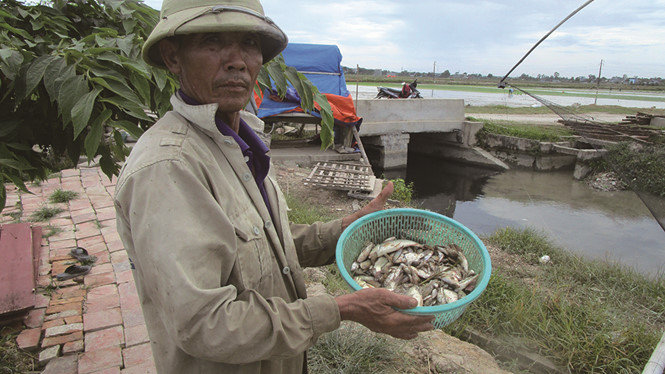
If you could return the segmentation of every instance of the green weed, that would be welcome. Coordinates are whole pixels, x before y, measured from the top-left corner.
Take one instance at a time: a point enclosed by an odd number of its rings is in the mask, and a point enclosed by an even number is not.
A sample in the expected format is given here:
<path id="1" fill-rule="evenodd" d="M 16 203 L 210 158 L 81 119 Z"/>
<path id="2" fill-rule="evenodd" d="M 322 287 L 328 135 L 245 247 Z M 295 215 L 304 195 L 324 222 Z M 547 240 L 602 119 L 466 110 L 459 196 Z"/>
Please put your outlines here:
<path id="1" fill-rule="evenodd" d="M 400 344 L 384 335 L 376 334 L 359 325 L 345 322 L 339 329 L 321 336 L 316 345 L 309 349 L 308 358 L 309 371 L 318 374 L 358 373 L 372 374 L 377 373 L 407 373 L 412 372 L 409 368 L 415 367 L 414 360 L 403 351 Z"/>
<path id="2" fill-rule="evenodd" d="M 17 374 L 31 372 L 37 369 L 37 359 L 31 354 L 19 348 L 16 339 L 18 335 L 17 331 L 8 327 L 3 327 L 0 331 L 0 373 L 7 374 Z"/>
<path id="3" fill-rule="evenodd" d="M 392 179 L 394 187 L 394 191 L 390 198 L 407 203 L 411 202 L 413 196 L 414 186 L 413 182 L 406 183 L 404 179 L 399 178 L 397 179 Z"/>
<path id="4" fill-rule="evenodd" d="M 52 203 L 66 203 L 77 198 L 79 195 L 77 192 L 73 191 L 58 189 L 52 193 L 49 197 L 49 201 Z"/>
<path id="5" fill-rule="evenodd" d="M 40 222 L 47 221 L 55 216 L 60 213 L 64 211 L 64 209 L 59 207 L 52 207 L 44 206 L 31 214 L 30 218 L 32 222 Z"/>

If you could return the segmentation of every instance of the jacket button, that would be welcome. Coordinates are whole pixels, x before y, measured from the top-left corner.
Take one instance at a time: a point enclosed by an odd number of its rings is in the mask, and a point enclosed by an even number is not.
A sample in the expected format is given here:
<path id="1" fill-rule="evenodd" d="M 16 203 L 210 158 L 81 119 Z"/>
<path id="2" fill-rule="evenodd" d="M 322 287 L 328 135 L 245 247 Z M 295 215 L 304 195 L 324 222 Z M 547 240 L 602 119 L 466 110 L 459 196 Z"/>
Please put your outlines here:
<path id="1" fill-rule="evenodd" d="M 269 220 L 265 222 L 264 226 L 266 229 L 270 229 L 272 226 L 272 222 Z"/>
<path id="2" fill-rule="evenodd" d="M 283 274 L 288 275 L 290 272 L 290 268 L 287 266 L 282 269 Z"/>
<path id="3" fill-rule="evenodd" d="M 243 175 L 243 180 L 246 182 L 250 181 L 252 177 L 251 174 L 247 173 Z"/>
<path id="4" fill-rule="evenodd" d="M 232 145 L 234 144 L 233 140 L 229 139 L 224 139 L 224 142 L 228 145 Z"/>
<path id="5" fill-rule="evenodd" d="M 249 162 L 250 159 L 249 156 L 245 156 L 244 158 L 245 162 Z"/>
<path id="6" fill-rule="evenodd" d="M 256 235 L 259 235 L 260 233 L 260 229 L 258 227 L 254 226 L 253 230 Z"/>

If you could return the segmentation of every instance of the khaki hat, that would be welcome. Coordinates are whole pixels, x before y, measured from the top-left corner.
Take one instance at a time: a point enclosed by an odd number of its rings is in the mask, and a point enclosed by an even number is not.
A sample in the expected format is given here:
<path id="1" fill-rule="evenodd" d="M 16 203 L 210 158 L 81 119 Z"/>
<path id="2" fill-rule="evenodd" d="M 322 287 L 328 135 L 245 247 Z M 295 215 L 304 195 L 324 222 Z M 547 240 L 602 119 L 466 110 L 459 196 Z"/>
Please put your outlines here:
<path id="1" fill-rule="evenodd" d="M 142 52 L 143 59 L 149 64 L 161 68 L 165 67 L 160 54 L 158 43 L 162 39 L 176 35 L 182 35 L 200 33 L 241 31 L 258 33 L 261 39 L 261 46 L 264 64 L 279 54 L 287 45 L 288 39 L 284 32 L 269 18 L 265 16 L 263 8 L 258 0 L 164 0 L 160 14 L 160 20 L 144 44 Z"/>

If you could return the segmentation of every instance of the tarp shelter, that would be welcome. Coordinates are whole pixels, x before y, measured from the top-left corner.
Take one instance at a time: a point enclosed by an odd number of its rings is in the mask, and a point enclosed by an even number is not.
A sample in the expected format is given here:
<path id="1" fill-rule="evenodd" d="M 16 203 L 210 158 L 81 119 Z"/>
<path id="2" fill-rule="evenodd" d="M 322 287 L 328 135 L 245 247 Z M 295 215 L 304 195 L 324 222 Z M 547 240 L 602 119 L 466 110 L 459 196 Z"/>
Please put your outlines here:
<path id="1" fill-rule="evenodd" d="M 325 94 L 331 106 L 336 125 L 352 126 L 361 124 L 362 119 L 357 116 L 351 95 L 348 91 L 343 70 L 341 65 L 342 55 L 337 45 L 328 45 L 293 43 L 289 43 L 282 53 L 286 64 L 295 68 L 313 83 L 321 93 Z M 263 98 L 255 97 L 258 108 L 258 117 L 265 119 L 271 116 L 292 112 L 304 112 L 299 105 L 299 99 L 292 88 L 284 99 L 280 99 L 274 95 L 271 97 L 268 92 L 263 92 Z M 313 115 L 320 117 L 319 113 L 314 111 Z"/>

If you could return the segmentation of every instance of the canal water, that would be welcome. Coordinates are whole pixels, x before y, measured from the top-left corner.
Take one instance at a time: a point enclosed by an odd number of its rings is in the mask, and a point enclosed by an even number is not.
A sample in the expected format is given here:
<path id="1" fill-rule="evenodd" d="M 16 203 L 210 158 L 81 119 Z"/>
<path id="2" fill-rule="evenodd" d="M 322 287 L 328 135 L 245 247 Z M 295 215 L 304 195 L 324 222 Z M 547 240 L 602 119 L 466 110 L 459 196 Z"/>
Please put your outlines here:
<path id="1" fill-rule="evenodd" d="M 665 233 L 635 193 L 630 191 L 602 192 L 591 189 L 584 182 L 573 180 L 572 171 L 538 172 L 522 169 L 499 172 L 409 154 L 408 166 L 405 170 L 384 172 L 387 178 L 403 178 L 408 182 L 413 182 L 415 194 L 414 203 L 424 208 L 444 214 L 458 221 L 480 236 L 492 234 L 495 230 L 509 226 L 517 228 L 530 227 L 542 232 L 557 245 L 570 251 L 588 258 L 614 261 L 645 274 L 656 275 L 665 272 Z"/>

